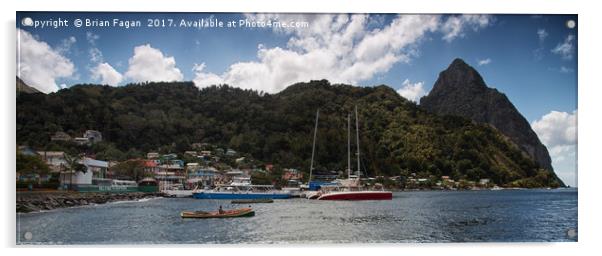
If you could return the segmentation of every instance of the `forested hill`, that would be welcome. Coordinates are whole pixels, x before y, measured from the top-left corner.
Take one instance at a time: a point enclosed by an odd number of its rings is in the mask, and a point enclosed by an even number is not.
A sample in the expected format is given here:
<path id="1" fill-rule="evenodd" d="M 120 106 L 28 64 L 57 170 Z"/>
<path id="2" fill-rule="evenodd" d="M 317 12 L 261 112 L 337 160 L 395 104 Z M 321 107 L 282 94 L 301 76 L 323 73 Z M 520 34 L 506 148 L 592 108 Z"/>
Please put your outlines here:
<path id="1" fill-rule="evenodd" d="M 363 165 L 371 176 L 378 175 L 398 176 L 416 172 L 419 176 L 434 175 L 448 175 L 455 179 L 477 180 L 481 178 L 490 178 L 498 184 L 513 184 L 519 186 L 557 186 L 561 183 L 553 172 L 543 170 L 505 137 L 494 129 L 459 117 L 430 114 L 400 96 L 388 86 L 358 87 L 346 85 L 332 85 L 326 80 L 295 84 L 277 94 L 266 94 L 224 86 L 215 86 L 199 90 L 190 82 L 154 83 L 136 84 L 120 87 L 93 85 L 78 85 L 48 95 L 39 93 L 17 95 L 17 144 L 42 148 L 57 148 L 48 138 L 57 131 L 63 131 L 73 136 L 80 136 L 87 129 L 100 130 L 107 145 L 97 155 L 107 159 L 136 155 L 155 150 L 178 152 L 189 150 L 192 143 L 205 142 L 220 145 L 250 154 L 255 158 L 268 163 L 308 170 L 311 153 L 312 133 L 316 110 L 320 108 L 320 114 L 316 158 L 317 169 L 342 170 L 346 168 L 347 141 L 346 118 L 357 104 L 359 112 L 360 136 Z"/>

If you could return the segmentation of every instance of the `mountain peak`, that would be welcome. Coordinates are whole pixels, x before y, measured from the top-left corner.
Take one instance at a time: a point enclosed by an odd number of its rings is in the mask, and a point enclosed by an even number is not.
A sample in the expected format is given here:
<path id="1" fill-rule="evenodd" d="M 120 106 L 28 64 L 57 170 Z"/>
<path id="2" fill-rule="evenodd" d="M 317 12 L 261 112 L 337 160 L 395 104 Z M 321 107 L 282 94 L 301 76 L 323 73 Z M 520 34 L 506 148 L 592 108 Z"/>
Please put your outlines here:
<path id="1" fill-rule="evenodd" d="M 446 70 L 442 71 L 429 94 L 421 98 L 420 106 L 428 111 L 436 114 L 461 116 L 479 123 L 485 123 L 491 125 L 505 135 L 525 153 L 538 163 L 540 167 L 553 172 L 550 156 L 546 148 L 541 142 L 526 120 L 504 94 L 494 89 L 487 87 L 481 76 L 475 69 L 458 58 L 453 61 Z"/>
<path id="2" fill-rule="evenodd" d="M 461 89 L 465 90 L 465 89 L 469 88 L 477 90 L 482 90 L 487 88 L 483 79 L 477 71 L 473 67 L 469 65 L 463 60 L 457 57 L 448 67 L 448 68 L 440 73 L 438 79 L 433 88 L 433 92 L 442 89 L 447 89 L 449 88 L 440 88 L 443 87 L 450 87 L 449 89 Z"/>
<path id="3" fill-rule="evenodd" d="M 459 58 L 455 58 L 450 65 L 450 67 L 454 66 L 455 67 L 469 67 L 469 66 L 463 59 Z"/>

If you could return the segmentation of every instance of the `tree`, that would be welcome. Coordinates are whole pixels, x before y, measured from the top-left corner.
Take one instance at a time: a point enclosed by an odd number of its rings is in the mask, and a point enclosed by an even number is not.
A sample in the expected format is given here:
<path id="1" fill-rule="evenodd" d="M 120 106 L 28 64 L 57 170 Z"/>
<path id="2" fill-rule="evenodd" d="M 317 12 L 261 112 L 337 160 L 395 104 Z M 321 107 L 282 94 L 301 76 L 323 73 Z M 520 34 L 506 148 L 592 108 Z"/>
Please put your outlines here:
<path id="1" fill-rule="evenodd" d="M 16 159 L 16 172 L 22 175 L 28 175 L 32 174 L 43 175 L 47 174 L 49 171 L 49 167 L 39 156 L 35 155 L 26 155 L 22 154 L 19 150 L 17 150 Z"/>
<path id="2" fill-rule="evenodd" d="M 208 143 L 224 148 L 231 148 L 250 158 L 288 168 L 306 169 L 309 165 L 312 146 L 312 135 L 316 108 L 320 109 L 315 165 L 317 169 L 340 170 L 346 168 L 346 116 L 357 104 L 359 113 L 361 156 L 370 175 L 396 176 L 403 169 L 413 172 L 422 172 L 426 175 L 451 176 L 455 179 L 466 178 L 469 173 L 472 178 L 493 178 L 506 183 L 538 175 L 537 164 L 496 130 L 461 117 L 435 115 L 408 101 L 387 86 L 361 87 L 340 84 L 334 85 L 324 80 L 291 85 L 277 94 L 267 94 L 226 86 L 211 86 L 199 90 L 192 82 L 154 82 L 116 87 L 93 85 L 76 85 L 52 94 L 22 94 L 17 98 L 16 119 L 17 144 L 31 146 L 46 150 L 93 154 L 99 159 L 119 161 L 144 157 L 146 152 L 179 153 L 190 149 L 190 143 Z M 105 142 L 83 147 L 70 142 L 52 142 L 47 139 L 59 129 L 74 135 L 92 128 L 102 131 Z M 234 158 L 222 157 L 222 163 L 233 165 Z M 551 177 L 544 182 L 560 181 L 550 171 Z"/>
<path id="3" fill-rule="evenodd" d="M 83 164 L 81 162 L 83 158 L 82 156 L 78 155 L 73 156 L 65 153 L 64 156 L 66 164 L 67 163 L 66 167 L 70 174 L 70 179 L 69 188 L 72 189 L 73 187 L 73 176 L 78 172 L 87 173 L 88 170 L 86 166 Z"/>
<path id="4" fill-rule="evenodd" d="M 146 176 L 144 172 L 144 161 L 139 159 L 134 159 L 130 160 L 124 161 L 113 167 L 114 173 L 119 176 L 130 178 L 136 181 L 140 180 Z"/>

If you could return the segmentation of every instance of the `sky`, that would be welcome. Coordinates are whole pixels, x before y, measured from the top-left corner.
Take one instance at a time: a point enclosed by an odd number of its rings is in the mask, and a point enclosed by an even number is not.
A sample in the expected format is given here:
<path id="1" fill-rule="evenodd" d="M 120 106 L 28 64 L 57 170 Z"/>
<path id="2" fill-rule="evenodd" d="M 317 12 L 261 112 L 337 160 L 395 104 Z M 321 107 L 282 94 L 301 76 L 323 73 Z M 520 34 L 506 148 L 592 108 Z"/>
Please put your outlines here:
<path id="1" fill-rule="evenodd" d="M 487 85 L 505 93 L 527 120 L 550 152 L 556 172 L 567 185 L 576 186 L 577 102 L 577 15 L 466 15 L 352 14 L 315 14 L 167 13 L 17 12 L 17 75 L 28 84 L 48 94 L 81 82 L 121 86 L 134 82 L 157 81 L 193 81 L 199 89 L 215 84 L 223 84 L 275 94 L 293 83 L 319 79 L 361 86 L 387 85 L 397 90 L 400 95 L 419 104 L 419 99 L 430 91 L 439 74 L 456 58 L 462 58 L 482 75 Z"/>

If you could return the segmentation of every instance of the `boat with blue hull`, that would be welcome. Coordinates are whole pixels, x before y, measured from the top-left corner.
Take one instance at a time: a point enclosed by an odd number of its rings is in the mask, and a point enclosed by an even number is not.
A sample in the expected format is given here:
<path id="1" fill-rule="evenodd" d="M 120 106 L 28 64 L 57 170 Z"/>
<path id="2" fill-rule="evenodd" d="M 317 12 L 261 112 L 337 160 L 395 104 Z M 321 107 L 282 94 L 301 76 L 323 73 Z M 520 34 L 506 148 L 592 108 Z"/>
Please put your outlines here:
<path id="1" fill-rule="evenodd" d="M 250 193 L 238 192 L 226 192 L 204 191 L 201 191 L 193 193 L 193 198 L 200 199 L 260 199 L 289 199 L 292 195 L 289 193 L 283 193 L 279 192 L 271 193 L 249 192 Z"/>
<path id="2" fill-rule="evenodd" d="M 289 199 L 292 195 L 290 191 L 275 190 L 273 186 L 269 185 L 251 185 L 250 181 L 240 182 L 237 179 L 228 185 L 222 185 L 210 190 L 209 189 L 203 190 L 197 190 L 193 192 L 192 197 L 198 199 Z"/>

